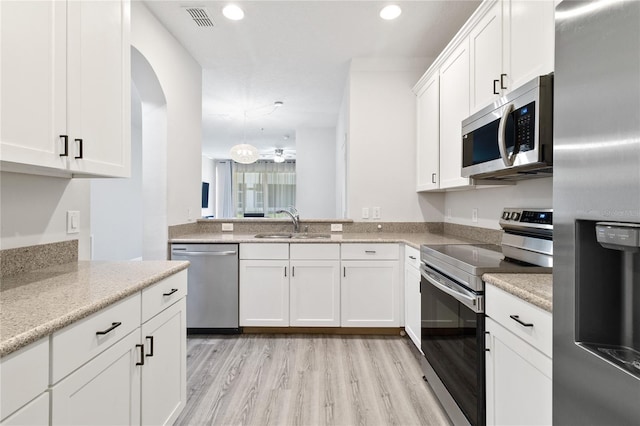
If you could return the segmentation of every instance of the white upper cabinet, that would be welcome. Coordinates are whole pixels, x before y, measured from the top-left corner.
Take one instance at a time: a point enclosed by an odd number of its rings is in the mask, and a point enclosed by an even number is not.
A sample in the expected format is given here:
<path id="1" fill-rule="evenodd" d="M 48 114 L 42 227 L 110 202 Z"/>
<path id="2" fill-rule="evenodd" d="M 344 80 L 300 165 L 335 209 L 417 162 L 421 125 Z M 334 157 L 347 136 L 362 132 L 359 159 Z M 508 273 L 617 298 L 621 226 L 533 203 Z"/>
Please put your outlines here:
<path id="1" fill-rule="evenodd" d="M 130 79 L 129 1 L 72 1 L 0 2 L 1 71 L 1 82 L 0 157 L 2 170 L 61 176 L 106 176 L 125 177 L 130 175 Z"/>
<path id="2" fill-rule="evenodd" d="M 471 68 L 471 112 L 476 111 L 486 106 L 499 97 L 502 91 L 501 87 L 504 83 L 505 76 L 501 76 L 503 72 L 502 61 L 502 6 L 501 2 L 495 2 L 490 9 L 471 31 L 470 36 Z"/>
<path id="3" fill-rule="evenodd" d="M 440 138 L 439 129 L 440 129 L 439 122 L 440 98 L 439 89 L 439 73 L 436 72 L 428 78 L 426 83 L 417 94 L 417 191 L 422 191 L 438 189 L 440 176 L 439 142 Z"/>
<path id="4" fill-rule="evenodd" d="M 416 191 L 459 189 L 473 186 L 473 180 L 461 177 L 461 121 L 537 76 L 553 72 L 555 24 L 553 0 L 485 0 L 426 72 L 414 88 L 417 98 L 417 133 L 416 154 L 417 160 Z"/>
<path id="5" fill-rule="evenodd" d="M 469 39 L 464 39 L 443 64 L 440 70 L 440 141 L 439 145 L 440 153 L 440 189 L 463 187 L 470 185 L 470 179 L 461 177 L 462 155 L 462 128 L 461 123 L 469 114 L 469 105 L 470 101 L 469 90 Z"/>
<path id="6" fill-rule="evenodd" d="M 64 154 L 64 143 L 60 135 L 66 134 L 66 2 L 1 1 L 0 6 L 0 74 L 1 78 L 0 135 L 0 158 L 4 166 L 10 164 L 34 165 L 56 169 L 66 169 L 67 160 L 59 154 Z"/>
<path id="7" fill-rule="evenodd" d="M 548 0 L 538 1 L 516 0 L 503 3 L 503 33 L 504 71 L 507 75 L 505 82 L 508 91 L 515 89 L 537 76 L 548 74 L 554 70 L 554 49 L 555 41 L 554 0 Z"/>

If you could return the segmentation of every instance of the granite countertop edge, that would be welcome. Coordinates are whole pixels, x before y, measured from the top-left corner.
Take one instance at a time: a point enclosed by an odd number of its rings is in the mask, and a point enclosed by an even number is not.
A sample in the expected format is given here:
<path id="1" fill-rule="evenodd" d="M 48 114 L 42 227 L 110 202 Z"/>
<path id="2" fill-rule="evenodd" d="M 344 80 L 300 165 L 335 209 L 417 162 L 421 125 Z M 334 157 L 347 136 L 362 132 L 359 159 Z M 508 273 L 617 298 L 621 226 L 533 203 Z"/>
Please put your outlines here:
<path id="1" fill-rule="evenodd" d="M 216 233 L 212 234 L 191 234 L 179 236 L 170 239 L 169 243 L 193 244 L 246 243 L 284 243 L 299 244 L 356 243 L 402 243 L 419 250 L 421 244 L 472 244 L 480 242 L 472 239 L 444 234 L 420 233 L 404 233 L 382 232 L 380 233 L 332 233 L 330 238 L 255 238 L 255 234 Z"/>
<path id="2" fill-rule="evenodd" d="M 139 280 L 132 284 L 126 288 L 113 293 L 92 303 L 45 322 L 26 331 L 6 339 L 0 340 L 0 357 L 4 357 L 43 338 L 52 334 L 57 331 L 132 295 L 168 277 L 188 268 L 190 262 L 186 261 L 174 261 L 176 265 L 169 267 L 163 271 Z"/>
<path id="3" fill-rule="evenodd" d="M 528 273 L 512 274 L 488 273 L 483 275 L 483 281 L 517 297 L 522 300 L 531 304 L 550 313 L 553 313 L 552 286 L 552 274 L 526 274 Z"/>

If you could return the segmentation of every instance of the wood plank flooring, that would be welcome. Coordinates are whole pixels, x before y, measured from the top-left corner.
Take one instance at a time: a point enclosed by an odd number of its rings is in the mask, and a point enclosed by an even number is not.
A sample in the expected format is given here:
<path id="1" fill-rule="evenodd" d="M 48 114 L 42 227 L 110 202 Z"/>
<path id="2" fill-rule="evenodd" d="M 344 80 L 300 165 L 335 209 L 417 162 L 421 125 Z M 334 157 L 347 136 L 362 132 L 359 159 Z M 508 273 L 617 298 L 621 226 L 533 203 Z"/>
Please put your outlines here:
<path id="1" fill-rule="evenodd" d="M 423 381 L 419 363 L 409 346 L 409 340 L 398 336 L 278 335 L 245 334 L 234 336 L 188 337 L 187 404 L 175 425 L 445 425 L 450 423 L 428 385 Z"/>

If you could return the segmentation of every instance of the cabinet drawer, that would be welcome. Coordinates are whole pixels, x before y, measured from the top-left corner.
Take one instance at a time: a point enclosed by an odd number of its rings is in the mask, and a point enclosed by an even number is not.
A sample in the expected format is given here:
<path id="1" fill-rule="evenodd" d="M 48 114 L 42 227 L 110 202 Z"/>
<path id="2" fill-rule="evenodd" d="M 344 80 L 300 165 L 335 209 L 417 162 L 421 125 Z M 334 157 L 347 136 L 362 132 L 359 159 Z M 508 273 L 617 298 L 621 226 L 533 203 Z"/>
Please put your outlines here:
<path id="1" fill-rule="evenodd" d="M 88 361 L 114 344 L 139 326 L 141 321 L 141 295 L 138 293 L 97 312 L 86 318 L 68 326 L 52 335 L 51 345 L 52 363 L 52 385 Z"/>
<path id="2" fill-rule="evenodd" d="M 299 244 L 290 244 L 290 259 L 295 260 L 340 260 L 340 244 L 311 244 L 299 243 Z"/>
<path id="3" fill-rule="evenodd" d="M 4 357 L 0 361 L 0 420 L 2 420 L 47 389 L 49 374 L 49 338 L 46 337 Z"/>
<path id="4" fill-rule="evenodd" d="M 186 296 L 187 292 L 187 270 L 183 270 L 147 288 L 142 291 L 142 322 L 145 322 L 174 303 Z"/>
<path id="5" fill-rule="evenodd" d="M 490 284 L 486 284 L 485 295 L 485 314 L 504 327 L 536 348 L 549 357 L 552 357 L 552 314 L 537 307 Z M 516 321 L 515 317 L 521 322 L 532 326 L 526 326 Z"/>
<path id="6" fill-rule="evenodd" d="M 405 244 L 405 265 L 415 267 L 413 268 L 419 269 L 420 265 L 420 252 L 416 249 Z"/>
<path id="7" fill-rule="evenodd" d="M 378 259 L 391 260 L 395 260 L 399 259 L 399 244 L 362 244 L 358 243 L 350 244 L 346 244 L 342 244 L 341 253 L 341 258 L 344 260 L 374 260 Z"/>
<path id="8" fill-rule="evenodd" d="M 279 260 L 289 260 L 289 243 L 247 243 L 245 244 L 240 244 L 240 259 L 247 259 L 270 260 L 274 259 Z"/>

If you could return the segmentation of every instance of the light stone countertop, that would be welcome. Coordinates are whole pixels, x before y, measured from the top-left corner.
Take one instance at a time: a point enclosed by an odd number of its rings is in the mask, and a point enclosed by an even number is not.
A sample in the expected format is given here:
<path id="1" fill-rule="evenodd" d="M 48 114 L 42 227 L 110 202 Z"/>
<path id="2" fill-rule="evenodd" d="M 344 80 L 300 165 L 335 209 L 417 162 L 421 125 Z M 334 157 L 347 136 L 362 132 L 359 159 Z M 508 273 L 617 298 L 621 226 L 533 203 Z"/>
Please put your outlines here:
<path id="1" fill-rule="evenodd" d="M 511 274 L 489 273 L 483 275 L 483 280 L 487 283 L 495 286 L 521 299 L 549 312 L 552 312 L 553 278 L 552 274 Z"/>
<path id="2" fill-rule="evenodd" d="M 0 284 L 0 358 L 98 311 L 188 267 L 190 262 L 182 261 L 142 261 L 120 262 L 100 262 L 80 261 L 46 268 L 3 278 Z"/>
<path id="3" fill-rule="evenodd" d="M 207 234 L 192 234 L 179 236 L 171 239 L 170 243 L 404 243 L 414 248 L 419 250 L 421 244 L 476 244 L 480 242 L 464 238 L 424 232 L 425 233 L 405 233 L 373 232 L 371 233 L 332 233 L 330 238 L 325 239 L 303 238 L 287 238 L 281 239 L 255 238 L 254 234 L 223 233 Z"/>

